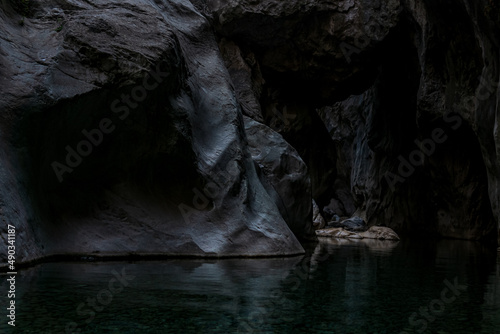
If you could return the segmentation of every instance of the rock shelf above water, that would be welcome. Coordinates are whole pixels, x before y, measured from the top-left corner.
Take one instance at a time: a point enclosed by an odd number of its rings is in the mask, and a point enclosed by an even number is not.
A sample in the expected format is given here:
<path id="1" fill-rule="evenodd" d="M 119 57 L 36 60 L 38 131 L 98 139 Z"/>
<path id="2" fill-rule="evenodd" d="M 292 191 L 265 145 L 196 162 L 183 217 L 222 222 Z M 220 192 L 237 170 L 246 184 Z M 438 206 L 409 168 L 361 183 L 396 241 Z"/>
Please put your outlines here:
<path id="1" fill-rule="evenodd" d="M 322 229 L 316 230 L 316 235 L 319 237 L 342 238 L 349 239 L 365 239 L 392 240 L 400 240 L 399 236 L 391 228 L 385 227 L 375 226 L 371 226 L 367 231 L 361 232 L 348 231 L 348 230 L 341 228 L 332 228 Z"/>

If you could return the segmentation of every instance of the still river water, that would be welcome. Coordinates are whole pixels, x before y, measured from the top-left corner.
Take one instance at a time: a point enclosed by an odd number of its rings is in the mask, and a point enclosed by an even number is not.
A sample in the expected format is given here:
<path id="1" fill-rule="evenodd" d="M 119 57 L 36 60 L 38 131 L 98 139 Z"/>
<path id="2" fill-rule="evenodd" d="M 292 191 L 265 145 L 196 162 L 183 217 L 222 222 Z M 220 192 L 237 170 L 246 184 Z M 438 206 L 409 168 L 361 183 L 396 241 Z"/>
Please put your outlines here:
<path id="1" fill-rule="evenodd" d="M 16 312 L 16 327 L 7 326 L 6 311 L 3 307 L 0 333 L 109 333 L 114 334 L 143 333 L 436 333 L 483 333 L 500 334 L 500 262 L 496 248 L 489 248 L 474 242 L 460 241 L 419 242 L 355 241 L 328 239 L 316 244 L 307 245 L 307 255 L 298 257 L 270 259 L 180 260 L 137 262 L 75 263 L 48 263 L 20 271 L 17 277 Z M 6 281 L 2 279 L 0 290 L 6 291 Z M 2 291 L 2 306 L 6 304 Z"/>

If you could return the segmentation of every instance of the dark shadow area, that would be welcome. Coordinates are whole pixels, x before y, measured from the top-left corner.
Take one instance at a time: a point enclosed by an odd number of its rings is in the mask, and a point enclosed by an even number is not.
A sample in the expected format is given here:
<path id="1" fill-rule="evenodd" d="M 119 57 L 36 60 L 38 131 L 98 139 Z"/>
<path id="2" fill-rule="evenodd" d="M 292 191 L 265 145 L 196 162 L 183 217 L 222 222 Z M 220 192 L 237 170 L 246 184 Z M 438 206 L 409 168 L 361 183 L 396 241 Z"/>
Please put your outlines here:
<path id="1" fill-rule="evenodd" d="M 173 110 L 165 96 L 165 91 L 173 90 L 168 87 L 162 87 L 152 92 L 140 103 L 113 103 L 128 94 L 137 86 L 127 86 L 120 90 L 103 90 L 63 102 L 45 111 L 31 114 L 22 124 L 22 134 L 26 136 L 23 141 L 27 149 L 24 162 L 29 178 L 27 187 L 32 189 L 32 198 L 44 220 L 56 224 L 61 217 L 88 217 L 109 206 L 107 192 L 116 187 L 120 187 L 140 198 L 147 199 L 174 207 L 183 202 L 191 203 L 193 196 L 191 189 L 195 187 L 203 188 L 194 163 L 195 159 L 189 141 L 190 127 L 187 120 Z"/>

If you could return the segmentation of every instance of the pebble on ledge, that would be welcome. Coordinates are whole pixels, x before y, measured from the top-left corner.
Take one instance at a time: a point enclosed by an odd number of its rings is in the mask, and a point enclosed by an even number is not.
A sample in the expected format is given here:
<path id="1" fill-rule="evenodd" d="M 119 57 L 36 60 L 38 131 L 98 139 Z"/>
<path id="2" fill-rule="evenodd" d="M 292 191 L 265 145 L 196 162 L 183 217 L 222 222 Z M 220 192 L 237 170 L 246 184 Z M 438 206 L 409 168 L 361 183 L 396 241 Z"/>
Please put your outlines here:
<path id="1" fill-rule="evenodd" d="M 319 237 L 346 238 L 347 239 L 365 239 L 363 238 L 372 239 L 395 240 L 400 240 L 399 236 L 391 229 L 387 227 L 376 226 L 372 226 L 367 230 L 363 232 L 348 231 L 342 228 L 332 228 L 320 229 L 316 230 L 316 235 Z"/>

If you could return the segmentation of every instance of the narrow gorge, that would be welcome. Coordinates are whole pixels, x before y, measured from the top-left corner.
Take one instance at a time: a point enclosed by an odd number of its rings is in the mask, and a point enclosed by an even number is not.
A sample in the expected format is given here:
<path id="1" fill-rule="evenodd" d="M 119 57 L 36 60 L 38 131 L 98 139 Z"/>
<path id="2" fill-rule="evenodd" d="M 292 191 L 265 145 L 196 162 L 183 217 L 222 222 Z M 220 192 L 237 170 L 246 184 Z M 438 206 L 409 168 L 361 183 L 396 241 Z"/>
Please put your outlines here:
<path id="1" fill-rule="evenodd" d="M 360 216 L 369 226 L 390 226 L 402 238 L 447 238 L 473 240 L 494 244 L 500 242 L 500 4 L 493 0 L 415 0 L 261 1 L 239 0 L 126 0 L 122 1 L 48 0 L 1 0 L 0 15 L 0 231 L 5 240 L 8 223 L 17 228 L 17 262 L 26 264 L 52 257 L 136 257 L 140 256 L 225 257 L 284 256 L 304 253 L 303 242 L 316 239 L 313 223 L 313 199 L 324 218 Z M 7 240 L 0 245 L 1 264 L 6 266 Z"/>

